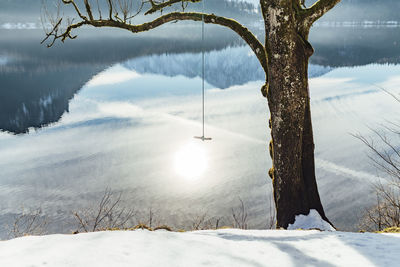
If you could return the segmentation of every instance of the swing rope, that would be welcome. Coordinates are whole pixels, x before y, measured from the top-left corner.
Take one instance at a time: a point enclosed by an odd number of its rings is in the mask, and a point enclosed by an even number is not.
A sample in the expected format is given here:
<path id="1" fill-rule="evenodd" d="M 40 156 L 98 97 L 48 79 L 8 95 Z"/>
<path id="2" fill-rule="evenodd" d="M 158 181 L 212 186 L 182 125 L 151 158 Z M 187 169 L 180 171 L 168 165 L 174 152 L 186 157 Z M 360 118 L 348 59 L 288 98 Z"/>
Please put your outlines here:
<path id="1" fill-rule="evenodd" d="M 204 18 L 205 6 L 204 1 L 206 0 L 203 0 L 202 3 L 202 53 L 202 135 L 201 137 L 197 136 L 194 137 L 203 141 L 213 140 L 211 139 L 213 138 L 206 138 L 205 135 L 205 44 L 204 46 L 205 38 L 205 23 Z"/>

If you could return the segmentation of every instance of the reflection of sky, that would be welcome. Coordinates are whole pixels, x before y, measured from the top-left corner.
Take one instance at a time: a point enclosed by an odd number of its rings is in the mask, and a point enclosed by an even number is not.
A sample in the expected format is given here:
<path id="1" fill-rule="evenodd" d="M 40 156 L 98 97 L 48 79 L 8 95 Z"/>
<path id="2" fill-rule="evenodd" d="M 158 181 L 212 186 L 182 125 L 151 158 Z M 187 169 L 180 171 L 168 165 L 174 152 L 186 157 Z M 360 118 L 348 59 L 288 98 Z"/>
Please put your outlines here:
<path id="1" fill-rule="evenodd" d="M 115 65 L 94 77 L 70 103 L 70 112 L 65 114 L 59 123 L 28 135 L 14 136 L 0 133 L 0 211 L 7 212 L 15 211 L 23 203 L 40 203 L 52 212 L 74 208 L 78 203 L 84 205 L 94 193 L 101 191 L 107 186 L 125 191 L 131 202 L 146 209 L 152 205 L 168 211 L 167 215 L 177 218 L 184 213 L 208 211 L 210 215 L 221 214 L 230 215 L 230 209 L 237 201 L 238 195 L 248 204 L 252 227 L 263 227 L 264 217 L 269 209 L 268 205 L 270 188 L 267 171 L 271 164 L 267 150 L 267 145 L 269 138 L 267 121 L 269 116 L 266 101 L 260 94 L 261 82 L 250 82 L 244 85 L 233 86 L 226 90 L 215 89 L 207 83 L 206 104 L 206 134 L 213 137 L 213 141 L 205 143 L 198 141 L 207 151 L 209 167 L 200 179 L 189 181 L 181 178 L 175 171 L 173 161 L 176 151 L 201 133 L 201 79 L 181 76 L 171 77 L 155 74 L 139 74 L 120 65 Z M 355 210 L 372 201 L 369 195 L 369 184 L 364 181 L 375 181 L 375 174 L 369 166 L 363 145 L 348 134 L 359 132 L 368 134 L 367 126 L 397 118 L 398 103 L 371 84 L 377 84 L 396 94 L 400 77 L 399 66 L 381 65 L 372 65 L 364 67 L 336 69 L 325 75 L 311 80 L 312 109 L 316 142 L 317 170 L 322 199 L 331 218 L 341 228 L 356 223 Z"/>
<path id="2" fill-rule="evenodd" d="M 164 75 L 150 74 L 142 75 L 134 71 L 129 70 L 118 64 L 109 69 L 105 72 L 95 76 L 93 80 L 89 81 L 85 88 L 80 95 L 86 96 L 92 98 L 97 99 L 117 101 L 122 101 L 132 99 L 152 98 L 172 96 L 200 94 L 201 85 L 201 81 L 198 77 L 191 79 L 181 75 L 174 77 L 162 76 Z M 212 87 L 206 83 L 206 88 Z M 115 84 L 119 84 L 116 88 Z"/>

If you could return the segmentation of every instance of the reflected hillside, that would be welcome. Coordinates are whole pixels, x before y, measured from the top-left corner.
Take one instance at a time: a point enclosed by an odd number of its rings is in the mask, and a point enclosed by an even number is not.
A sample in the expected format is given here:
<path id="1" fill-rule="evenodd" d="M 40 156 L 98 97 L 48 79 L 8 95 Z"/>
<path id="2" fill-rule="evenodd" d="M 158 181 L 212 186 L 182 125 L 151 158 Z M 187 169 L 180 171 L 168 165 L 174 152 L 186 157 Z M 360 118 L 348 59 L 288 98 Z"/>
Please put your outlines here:
<path id="1" fill-rule="evenodd" d="M 8 73 L 0 72 L 0 79 L 1 84 L 0 97 L 1 101 L 0 110 L 0 129 L 14 133 L 26 133 L 30 127 L 39 128 L 59 120 L 66 110 L 68 112 L 69 101 L 80 88 L 86 82 L 87 78 L 95 74 L 100 68 L 84 66 L 66 66 L 60 66 L 56 69 L 49 69 L 45 68 L 32 72 L 23 70 L 15 69 L 15 72 Z M 67 71 L 68 76 L 64 75 Z"/>

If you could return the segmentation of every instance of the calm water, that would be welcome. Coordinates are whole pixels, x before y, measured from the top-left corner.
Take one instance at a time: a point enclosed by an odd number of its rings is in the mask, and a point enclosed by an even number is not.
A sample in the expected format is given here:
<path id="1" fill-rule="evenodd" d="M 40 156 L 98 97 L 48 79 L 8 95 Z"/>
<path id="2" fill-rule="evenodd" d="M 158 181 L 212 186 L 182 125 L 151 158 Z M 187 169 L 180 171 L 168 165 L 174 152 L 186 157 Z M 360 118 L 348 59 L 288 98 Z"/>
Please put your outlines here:
<path id="1" fill-rule="evenodd" d="M 251 228 L 264 228 L 268 217 L 271 187 L 267 172 L 271 164 L 267 149 L 269 138 L 267 122 L 268 112 L 266 101 L 259 93 L 264 75 L 251 51 L 229 31 L 211 27 L 207 27 L 206 58 L 206 132 L 214 140 L 203 144 L 191 138 L 201 133 L 201 63 L 200 26 L 184 27 L 178 23 L 175 28 L 165 28 L 139 36 L 133 36 L 120 31 L 86 31 L 76 40 L 48 49 L 38 43 L 43 34 L 40 30 L 0 30 L 0 160 L 0 225 L 6 224 L 24 207 L 42 207 L 46 215 L 51 217 L 51 231 L 71 231 L 70 212 L 94 204 L 106 187 L 123 192 L 124 200 L 142 214 L 151 208 L 166 222 L 184 227 L 194 216 L 207 212 L 210 216 L 230 216 L 231 208 L 239 205 L 238 196 L 248 205 Z M 332 28 L 323 27 L 312 30 L 311 38 L 315 51 L 310 69 L 313 121 L 315 131 L 317 170 L 321 196 L 328 215 L 337 226 L 343 229 L 355 229 L 360 212 L 374 200 L 369 184 L 378 179 L 366 156 L 366 149 L 348 133 L 370 134 L 368 127 L 398 117 L 399 106 L 392 98 L 376 87 L 377 84 L 394 93 L 399 92 L 400 74 L 400 30 L 396 28 Z M 207 165 L 206 171 L 194 179 L 188 179 L 177 170 L 176 154 L 192 142 L 205 149 Z M 3 228 L 1 237 L 7 233 Z"/>

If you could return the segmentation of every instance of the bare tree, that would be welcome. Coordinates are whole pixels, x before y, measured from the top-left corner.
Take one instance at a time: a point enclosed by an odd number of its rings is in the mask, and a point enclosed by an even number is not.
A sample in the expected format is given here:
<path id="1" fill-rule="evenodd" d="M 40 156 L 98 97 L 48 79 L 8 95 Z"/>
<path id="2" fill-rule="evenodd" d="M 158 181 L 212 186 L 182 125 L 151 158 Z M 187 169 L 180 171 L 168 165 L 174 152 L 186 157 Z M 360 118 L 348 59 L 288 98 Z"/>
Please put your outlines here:
<path id="1" fill-rule="evenodd" d="M 46 233 L 46 229 L 48 224 L 48 218 L 43 213 L 41 208 L 31 210 L 27 211 L 22 207 L 22 212 L 15 216 L 12 226 L 8 226 L 9 230 L 9 237 L 14 238 L 23 236 L 28 235 L 42 235 Z"/>
<path id="2" fill-rule="evenodd" d="M 108 187 L 104 192 L 98 204 L 93 207 L 87 209 L 82 211 L 78 211 L 72 212 L 78 224 L 77 232 L 83 231 L 86 232 L 90 232 L 109 229 L 118 228 L 127 228 L 128 224 L 133 225 L 132 221 L 136 214 L 134 210 L 122 206 L 121 199 L 122 193 L 117 194 L 112 192 Z"/>
<path id="3" fill-rule="evenodd" d="M 106 0 L 107 6 L 107 13 L 95 8 L 97 3 L 93 0 L 61 0 L 64 5 L 72 7 L 75 13 L 75 17 L 71 18 L 62 17 L 50 19 L 52 26 L 47 32 L 44 40 L 50 47 L 58 39 L 62 41 L 77 38 L 72 32 L 76 29 L 84 26 L 120 28 L 135 33 L 148 31 L 170 22 L 181 21 L 203 21 L 209 24 L 216 24 L 230 29 L 239 35 L 250 47 L 259 61 L 265 73 L 265 83 L 261 89 L 263 96 L 267 98 L 271 116 L 270 123 L 272 139 L 269 147 L 273 165 L 269 172 L 273 182 L 277 221 L 277 227 L 285 228 L 295 220 L 295 216 L 301 214 L 307 215 L 311 209 L 317 210 L 323 219 L 329 222 L 326 216 L 319 197 L 315 175 L 314 152 L 314 145 L 310 106 L 310 97 L 308 85 L 308 65 L 309 59 L 314 50 L 308 40 L 309 32 L 313 23 L 336 5 L 341 0 L 318 0 L 310 7 L 304 7 L 304 0 L 260 0 L 260 5 L 265 27 L 265 40 L 264 44 L 247 28 L 235 20 L 213 14 L 194 12 L 186 12 L 187 4 L 199 2 L 202 0 L 149 0 L 133 1 L 138 4 L 133 8 L 132 0 Z M 148 22 L 138 23 L 136 19 L 137 14 L 150 15 L 157 15 L 156 19 L 151 17 Z M 171 7 L 178 7 L 182 10 L 168 12 Z"/>

